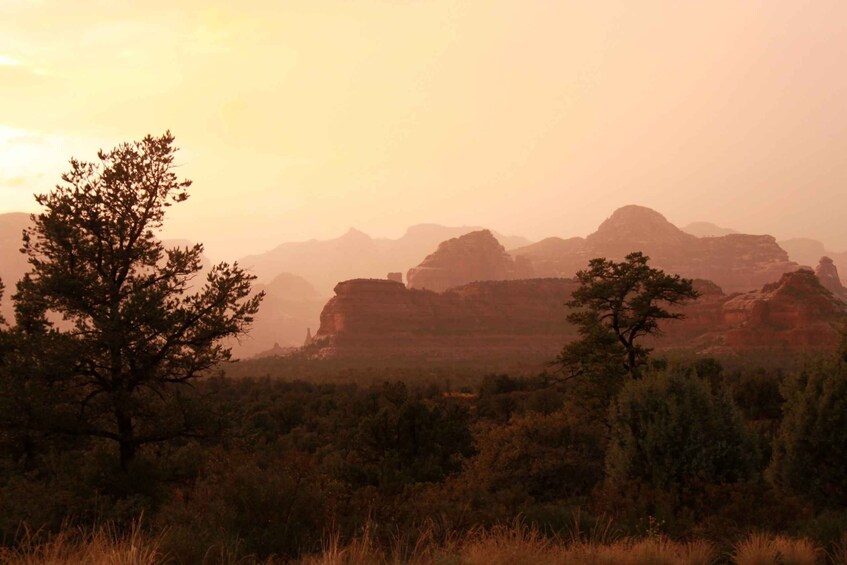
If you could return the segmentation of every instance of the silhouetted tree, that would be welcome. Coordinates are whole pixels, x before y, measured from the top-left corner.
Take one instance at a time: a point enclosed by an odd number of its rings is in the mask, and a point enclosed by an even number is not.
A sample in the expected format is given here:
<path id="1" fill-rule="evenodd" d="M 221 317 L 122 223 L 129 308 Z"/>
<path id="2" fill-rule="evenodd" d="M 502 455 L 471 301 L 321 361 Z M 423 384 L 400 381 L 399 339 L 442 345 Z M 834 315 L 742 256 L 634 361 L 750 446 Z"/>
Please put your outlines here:
<path id="1" fill-rule="evenodd" d="M 28 255 L 31 272 L 19 282 L 15 302 L 18 329 L 29 343 L 39 345 L 38 369 L 18 377 L 38 381 L 30 388 L 48 396 L 53 402 L 29 423 L 53 432 L 103 438 L 119 445 L 121 467 L 126 470 L 140 446 L 194 433 L 195 417 L 185 387 L 209 369 L 231 356 L 222 340 L 245 333 L 264 295 L 250 297 L 252 277 L 236 265 L 220 264 L 210 270 L 203 285 L 193 283 L 201 269 L 202 244 L 167 249 L 154 233 L 162 226 L 167 207 L 187 200 L 190 181 L 180 180 L 174 172 L 174 137 L 168 132 L 160 137 L 149 137 L 99 153 L 97 162 L 70 161 L 70 169 L 52 192 L 35 196 L 44 211 L 33 217 L 33 226 L 25 231 L 22 251 Z"/>
<path id="2" fill-rule="evenodd" d="M 607 373 L 612 377 L 618 377 L 622 374 L 638 379 L 651 350 L 640 343 L 645 336 L 660 334 L 659 321 L 684 318 L 683 314 L 667 310 L 667 306 L 678 305 L 698 297 L 691 280 L 667 274 L 648 265 L 648 257 L 639 252 L 629 254 L 621 263 L 601 258 L 591 259 L 588 269 L 576 273 L 581 286 L 573 294 L 567 306 L 577 309 L 568 315 L 568 320 L 578 326 L 580 339 L 565 346 L 556 361 L 565 370 L 568 378 L 580 376 L 589 370 L 595 373 Z"/>

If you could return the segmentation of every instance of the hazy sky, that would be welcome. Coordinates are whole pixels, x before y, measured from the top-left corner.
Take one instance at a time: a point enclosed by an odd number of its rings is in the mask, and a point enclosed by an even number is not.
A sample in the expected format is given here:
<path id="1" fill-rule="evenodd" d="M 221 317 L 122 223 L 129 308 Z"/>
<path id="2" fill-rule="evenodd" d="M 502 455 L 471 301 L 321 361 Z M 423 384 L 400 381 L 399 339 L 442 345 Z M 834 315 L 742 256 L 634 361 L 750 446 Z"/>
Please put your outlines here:
<path id="1" fill-rule="evenodd" d="M 655 208 L 679 225 L 701 219 L 753 233 L 817 237 L 837 252 L 847 247 L 847 1 L 602 1 L 268 0 L 215 2 L 206 0 L 0 0 L 0 211 L 33 210 L 31 194 L 52 188 L 71 155 L 91 160 L 97 148 L 171 129 L 180 145 L 182 172 L 195 181 L 190 201 L 173 209 L 166 235 L 204 241 L 214 258 L 232 258 L 289 240 L 336 236 L 352 225 L 373 235 L 398 236 L 411 223 L 473 224 L 534 238 L 588 234 L 618 206 L 634 202 Z"/>

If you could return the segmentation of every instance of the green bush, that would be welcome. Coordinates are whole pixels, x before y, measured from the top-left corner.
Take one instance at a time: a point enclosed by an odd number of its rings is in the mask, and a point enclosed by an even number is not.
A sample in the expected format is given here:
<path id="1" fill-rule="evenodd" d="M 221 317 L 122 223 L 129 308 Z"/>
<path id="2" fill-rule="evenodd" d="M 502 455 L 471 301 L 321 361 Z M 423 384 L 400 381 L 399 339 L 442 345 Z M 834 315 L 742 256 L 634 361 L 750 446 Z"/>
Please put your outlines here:
<path id="1" fill-rule="evenodd" d="M 711 392 L 708 384 L 688 371 L 678 369 L 653 374 L 626 384 L 610 408 L 610 442 L 606 457 L 607 479 L 612 486 L 621 486 L 635 481 L 656 489 L 668 489 L 689 483 L 706 484 L 732 483 L 750 478 L 755 467 L 755 451 L 745 430 L 739 412 L 727 394 Z"/>
<path id="2" fill-rule="evenodd" d="M 847 508 L 847 365 L 841 360 L 828 361 L 820 361 L 808 367 L 796 376 L 785 381 L 782 392 L 786 399 L 783 420 L 773 446 L 773 458 L 767 474 L 779 489 L 803 496 L 819 507 L 834 508 Z"/>

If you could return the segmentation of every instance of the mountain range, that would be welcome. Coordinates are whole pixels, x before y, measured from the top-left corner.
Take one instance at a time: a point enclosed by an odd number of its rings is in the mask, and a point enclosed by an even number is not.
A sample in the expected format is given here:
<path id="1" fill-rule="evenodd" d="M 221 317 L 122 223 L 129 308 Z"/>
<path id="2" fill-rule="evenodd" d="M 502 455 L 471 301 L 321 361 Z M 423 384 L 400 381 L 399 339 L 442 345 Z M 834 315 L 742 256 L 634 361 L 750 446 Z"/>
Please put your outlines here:
<path id="1" fill-rule="evenodd" d="M 404 235 L 397 239 L 374 238 L 358 230 L 352 228 L 340 237 L 328 240 L 313 240 L 284 243 L 267 252 L 243 257 L 238 262 L 258 276 L 260 281 L 268 281 L 281 272 L 295 273 L 309 281 L 322 293 L 328 294 L 339 281 L 355 278 L 385 278 L 388 272 L 405 273 L 408 269 L 418 264 L 443 241 L 482 229 L 475 226 L 449 227 L 432 224 L 420 224 L 408 228 Z M 497 240 L 508 248 L 530 244 L 530 240 L 517 236 L 506 236 L 494 233 Z"/>
<path id="2" fill-rule="evenodd" d="M 339 238 L 283 243 L 267 252 L 245 256 L 238 262 L 258 276 L 256 291 L 264 290 L 267 295 L 249 336 L 234 343 L 235 357 L 253 356 L 274 346 L 301 346 L 308 330 L 317 331 L 321 310 L 339 281 L 361 278 L 385 279 L 389 273 L 409 273 L 409 286 L 440 291 L 479 280 L 560 277 L 570 277 L 596 255 L 618 260 L 631 251 L 640 250 L 651 256 L 651 264 L 687 277 L 713 280 L 726 293 L 755 290 L 802 265 L 815 265 L 823 255 L 831 257 L 841 273 L 847 271 L 847 254 L 828 251 L 822 243 L 811 239 L 796 239 L 779 242 L 769 235 L 746 235 L 702 221 L 679 229 L 654 210 L 638 206 L 627 206 L 615 211 L 595 232 L 585 237 L 551 237 L 534 243 L 520 236 L 507 236 L 472 226 L 454 227 L 426 224 L 411 226 L 400 239 L 374 238 L 353 228 Z M 8 320 L 12 319 L 11 297 L 15 282 L 27 271 L 26 259 L 20 252 L 21 232 L 30 222 L 28 213 L 0 213 L 0 275 L 7 288 L 0 310 Z"/>

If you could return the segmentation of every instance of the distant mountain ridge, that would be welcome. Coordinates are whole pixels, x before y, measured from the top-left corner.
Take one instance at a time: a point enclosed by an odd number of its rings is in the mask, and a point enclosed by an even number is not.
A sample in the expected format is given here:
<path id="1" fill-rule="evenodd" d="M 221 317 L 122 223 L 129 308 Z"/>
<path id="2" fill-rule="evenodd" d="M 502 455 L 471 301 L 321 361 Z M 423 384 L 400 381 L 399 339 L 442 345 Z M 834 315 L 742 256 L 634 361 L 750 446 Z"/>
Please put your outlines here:
<path id="1" fill-rule="evenodd" d="M 450 288 L 479 280 L 509 280 L 531 278 L 533 274 L 528 262 L 512 258 L 489 230 L 479 230 L 440 243 L 436 251 L 426 257 L 422 263 L 408 271 L 407 284 L 410 288 L 430 289 L 440 293 Z"/>
<path id="2" fill-rule="evenodd" d="M 699 237 L 720 237 L 726 235 L 739 233 L 738 231 L 730 228 L 725 228 L 709 222 L 704 222 L 693 222 L 681 228 L 686 233 Z"/>
<path id="3" fill-rule="evenodd" d="M 514 256 L 530 259 L 536 276 L 559 277 L 571 277 L 594 257 L 621 260 L 630 252 L 640 251 L 651 257 L 651 265 L 690 278 L 711 280 L 728 293 L 749 291 L 776 280 L 784 273 L 796 270 L 799 265 L 794 263 L 771 235 L 730 234 L 718 237 L 697 237 L 679 229 L 658 212 L 642 206 L 630 205 L 618 209 L 598 227 L 596 231 L 585 238 L 551 238 L 509 251 Z"/>
<path id="4" fill-rule="evenodd" d="M 320 314 L 328 298 L 317 291 L 313 285 L 302 277 L 289 273 L 281 273 L 267 284 L 260 283 L 254 284 L 254 293 L 264 291 L 266 295 L 247 336 L 243 336 L 231 344 L 234 356 L 243 358 L 258 355 L 276 346 L 287 347 L 303 345 L 307 331 L 317 332 L 319 324 Z"/>
<path id="5" fill-rule="evenodd" d="M 0 311 L 7 322 L 13 322 L 14 314 L 11 298 L 15 291 L 15 284 L 29 268 L 26 256 L 19 252 L 22 246 L 22 231 L 30 225 L 30 215 L 26 213 L 6 213 L 0 215 L 0 276 L 5 286 L 5 291 L 0 306 Z"/>
<path id="6" fill-rule="evenodd" d="M 269 280 L 281 272 L 295 273 L 310 281 L 321 292 L 328 295 L 338 282 L 354 278 L 384 278 L 388 272 L 405 272 L 419 263 L 443 241 L 483 229 L 475 226 L 449 227 L 433 224 L 420 224 L 408 228 L 404 235 L 397 239 L 373 238 L 358 230 L 352 228 L 340 237 L 328 240 L 313 240 L 284 243 L 265 253 L 249 255 L 239 260 L 240 264 L 258 276 L 261 282 Z M 530 244 L 526 238 L 515 236 L 507 236 L 492 232 L 498 241 L 506 248 Z"/>
<path id="7" fill-rule="evenodd" d="M 29 270 L 28 257 L 21 252 L 23 230 L 31 226 L 30 213 L 13 212 L 0 214 L 0 277 L 6 288 L 0 306 L 0 310 L 8 324 L 14 320 L 14 312 L 11 298 L 15 291 L 16 284 Z M 205 280 L 205 274 L 211 267 L 211 263 L 205 255 L 201 255 L 201 261 L 202 271 L 193 283 L 202 285 Z M 162 240 L 166 247 L 182 247 L 194 245 L 189 240 L 181 239 L 167 239 Z"/>

